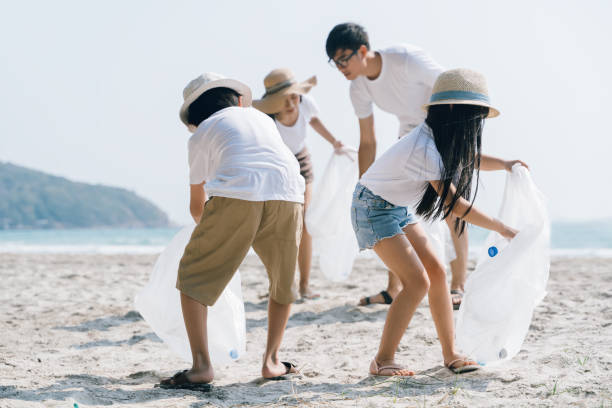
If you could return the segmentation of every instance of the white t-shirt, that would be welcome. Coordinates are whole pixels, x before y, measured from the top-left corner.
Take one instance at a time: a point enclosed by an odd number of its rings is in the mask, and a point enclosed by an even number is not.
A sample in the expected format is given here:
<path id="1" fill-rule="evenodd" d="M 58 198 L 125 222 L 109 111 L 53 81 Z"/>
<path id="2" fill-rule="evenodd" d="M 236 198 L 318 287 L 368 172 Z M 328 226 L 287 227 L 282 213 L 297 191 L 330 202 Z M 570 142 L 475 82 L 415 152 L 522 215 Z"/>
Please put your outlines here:
<path id="1" fill-rule="evenodd" d="M 423 50 L 414 46 L 404 44 L 377 51 L 382 57 L 382 65 L 380 74 L 376 79 L 371 80 L 364 76 L 359 76 L 350 83 L 350 95 L 354 110 L 358 118 L 365 118 L 373 114 L 373 102 L 382 110 L 395 115 L 400 123 L 399 136 L 402 136 L 426 119 L 426 112 L 422 109 L 422 105 L 428 102 L 435 82 L 439 74 L 445 70 L 438 64 Z"/>
<path id="2" fill-rule="evenodd" d="M 305 186 L 304 178 L 300 174 L 299 165 L 295 157 L 282 141 L 272 119 L 254 108 L 228 107 L 217 112 L 201 123 L 188 141 L 188 158 L 190 170 L 190 184 L 206 182 L 205 189 L 209 196 L 219 196 L 254 201 L 278 200 L 303 203 Z"/>
<path id="3" fill-rule="evenodd" d="M 412 207 L 420 201 L 427 187 L 430 180 L 438 180 L 442 177 L 440 171 L 442 163 L 440 155 L 435 145 L 432 131 L 426 123 L 422 123 L 411 132 L 400 139 L 376 160 L 362 176 L 360 183 L 392 204 L 407 207 Z"/>
<path id="4" fill-rule="evenodd" d="M 302 95 L 301 101 L 299 105 L 298 117 L 296 123 L 292 126 L 285 126 L 277 120 L 275 120 L 278 130 L 283 140 L 294 155 L 300 152 L 305 146 L 305 142 L 308 126 L 312 118 L 318 116 L 319 110 L 313 98 L 307 95 Z"/>

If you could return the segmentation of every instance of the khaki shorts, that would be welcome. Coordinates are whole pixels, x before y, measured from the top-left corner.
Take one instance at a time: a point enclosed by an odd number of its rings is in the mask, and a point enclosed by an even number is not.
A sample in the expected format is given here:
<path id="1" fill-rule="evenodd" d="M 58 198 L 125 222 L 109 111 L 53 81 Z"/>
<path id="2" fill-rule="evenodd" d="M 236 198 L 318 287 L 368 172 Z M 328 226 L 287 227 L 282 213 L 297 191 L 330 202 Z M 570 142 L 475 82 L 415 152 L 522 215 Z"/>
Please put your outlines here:
<path id="1" fill-rule="evenodd" d="M 223 197 L 213 197 L 206 203 L 200 223 L 196 227 L 187 246 L 180 262 L 176 287 L 184 294 L 204 305 L 211 306 L 215 303 L 252 246 L 264 265 L 269 276 L 269 292 L 272 299 L 281 304 L 289 304 L 296 300 L 297 294 L 294 280 L 297 256 L 302 230 L 303 204 L 285 201 L 248 201 Z"/>

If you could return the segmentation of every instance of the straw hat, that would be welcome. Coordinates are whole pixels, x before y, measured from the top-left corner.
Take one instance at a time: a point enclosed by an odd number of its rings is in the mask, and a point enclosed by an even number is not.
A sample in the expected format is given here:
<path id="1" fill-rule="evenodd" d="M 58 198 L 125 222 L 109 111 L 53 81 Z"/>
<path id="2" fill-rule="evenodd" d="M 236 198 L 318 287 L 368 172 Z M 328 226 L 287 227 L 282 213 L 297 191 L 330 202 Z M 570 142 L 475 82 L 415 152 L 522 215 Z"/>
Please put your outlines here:
<path id="1" fill-rule="evenodd" d="M 499 111 L 490 104 L 486 81 L 483 75 L 475 71 L 462 68 L 445 71 L 439 75 L 435 83 L 430 100 L 428 104 L 423 105 L 423 109 L 427 110 L 428 106 L 444 104 L 464 104 L 484 106 L 489 108 L 488 118 L 492 118 L 499 115 Z"/>
<path id="2" fill-rule="evenodd" d="M 179 115 L 182 122 L 187 126 L 187 115 L 189 106 L 201 95 L 208 90 L 220 87 L 226 87 L 234 90 L 242 96 L 242 106 L 247 107 L 251 105 L 252 99 L 251 89 L 246 85 L 239 81 L 227 78 L 225 76 L 212 72 L 208 72 L 201 75 L 189 82 L 183 91 L 184 102 L 180 109 Z"/>
<path id="3" fill-rule="evenodd" d="M 295 80 L 292 71 L 288 69 L 275 69 L 268 74 L 264 79 L 265 93 L 260 100 L 253 100 L 253 106 L 263 112 L 268 114 L 272 114 L 280 112 L 285 102 L 285 96 L 292 94 L 304 94 L 309 92 L 311 88 L 318 83 L 315 75 L 300 83 Z"/>

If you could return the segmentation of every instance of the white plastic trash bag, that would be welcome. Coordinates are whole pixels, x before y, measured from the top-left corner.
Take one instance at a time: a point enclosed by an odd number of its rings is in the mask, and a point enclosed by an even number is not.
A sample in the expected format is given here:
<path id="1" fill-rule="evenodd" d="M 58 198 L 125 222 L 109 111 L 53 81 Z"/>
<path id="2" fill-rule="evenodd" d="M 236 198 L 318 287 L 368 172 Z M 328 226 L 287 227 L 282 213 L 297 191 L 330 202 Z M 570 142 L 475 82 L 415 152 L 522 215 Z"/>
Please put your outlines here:
<path id="1" fill-rule="evenodd" d="M 482 364 L 491 365 L 510 359 L 519 352 L 530 325 L 534 309 L 545 296 L 550 264 L 550 226 L 544 198 L 533 182 L 528 169 L 516 164 L 507 176 L 503 202 L 499 215 L 502 222 L 518 230 L 518 234 L 510 242 L 494 232 L 489 233 L 485 247 L 474 272 L 468 277 L 465 287 L 465 293 L 458 315 L 456 330 L 457 345 L 464 352 Z"/>
<path id="2" fill-rule="evenodd" d="M 179 231 L 159 257 L 154 267 L 147 285 L 135 297 L 135 308 L 143 317 L 153 330 L 169 347 L 173 351 L 186 361 L 191 362 L 192 357 L 182 314 L 180 300 L 180 292 L 175 288 L 179 263 L 185 248 L 193 232 L 195 225 L 185 227 Z M 246 353 L 246 329 L 244 307 L 241 290 L 240 274 L 238 270 L 215 304 L 208 309 L 208 320 L 207 324 L 209 349 L 211 360 L 215 365 L 224 365 L 240 358 Z"/>
<path id="3" fill-rule="evenodd" d="M 354 148 L 344 147 L 341 154 L 333 153 L 326 167 L 320 182 L 313 195 L 311 204 L 306 212 L 305 219 L 306 226 L 313 239 L 313 252 L 319 256 L 319 267 L 325 277 L 333 281 L 341 281 L 346 279 L 351 272 L 354 260 L 359 251 L 358 244 L 352 226 L 350 215 L 353 192 L 357 183 L 359 174 L 357 152 Z"/>

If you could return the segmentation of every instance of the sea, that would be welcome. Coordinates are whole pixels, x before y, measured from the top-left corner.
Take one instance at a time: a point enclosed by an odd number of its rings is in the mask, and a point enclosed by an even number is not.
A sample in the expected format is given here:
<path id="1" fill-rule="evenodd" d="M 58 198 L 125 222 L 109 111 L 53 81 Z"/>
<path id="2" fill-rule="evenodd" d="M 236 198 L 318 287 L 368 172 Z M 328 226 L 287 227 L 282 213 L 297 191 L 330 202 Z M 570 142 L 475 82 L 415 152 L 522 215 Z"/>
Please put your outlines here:
<path id="1" fill-rule="evenodd" d="M 7 253 L 78 253 L 111 254 L 127 253 L 136 254 L 156 254 L 162 251 L 181 227 L 170 228 L 136 229 L 115 228 L 111 229 L 75 229 L 53 230 L 0 230 L 0 252 Z M 556 256 L 606 257 L 612 259 L 612 220 L 600 221 L 582 222 L 553 222 L 551 226 L 551 255 Z M 471 255 L 477 254 L 484 244 L 488 231 L 470 225 L 469 232 Z"/>

